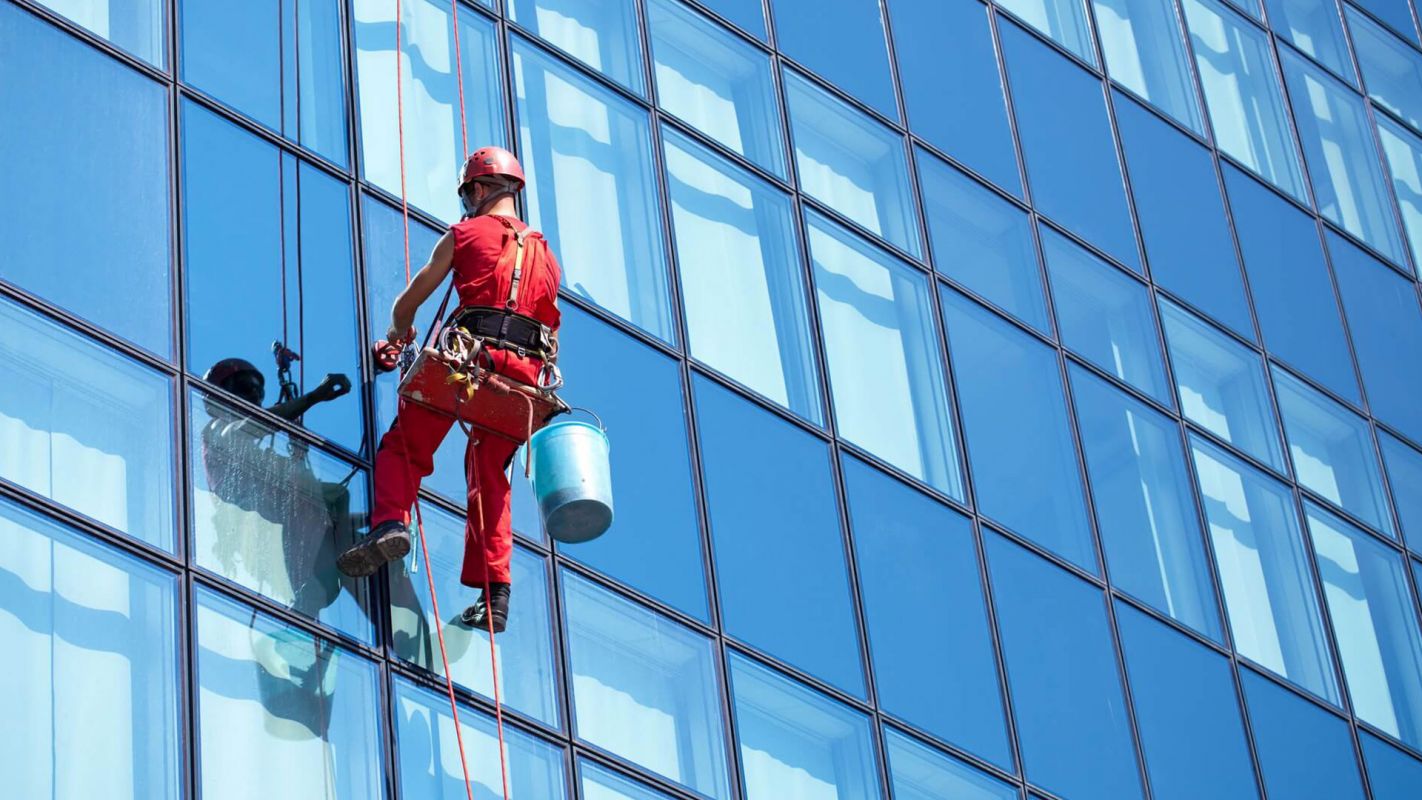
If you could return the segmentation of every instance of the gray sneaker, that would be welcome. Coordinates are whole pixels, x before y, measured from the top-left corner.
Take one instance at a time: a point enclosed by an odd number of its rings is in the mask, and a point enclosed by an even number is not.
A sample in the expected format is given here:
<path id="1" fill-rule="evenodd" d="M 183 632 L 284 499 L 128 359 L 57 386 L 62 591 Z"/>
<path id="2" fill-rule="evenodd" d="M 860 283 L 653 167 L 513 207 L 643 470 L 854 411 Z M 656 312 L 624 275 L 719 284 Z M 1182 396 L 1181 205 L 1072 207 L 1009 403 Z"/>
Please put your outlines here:
<path id="1" fill-rule="evenodd" d="M 337 567 L 344 574 L 351 577 L 364 577 L 373 574 L 385 563 L 403 558 L 410 552 L 412 542 L 410 533 L 404 524 L 394 519 L 377 525 L 370 534 L 337 556 Z"/>

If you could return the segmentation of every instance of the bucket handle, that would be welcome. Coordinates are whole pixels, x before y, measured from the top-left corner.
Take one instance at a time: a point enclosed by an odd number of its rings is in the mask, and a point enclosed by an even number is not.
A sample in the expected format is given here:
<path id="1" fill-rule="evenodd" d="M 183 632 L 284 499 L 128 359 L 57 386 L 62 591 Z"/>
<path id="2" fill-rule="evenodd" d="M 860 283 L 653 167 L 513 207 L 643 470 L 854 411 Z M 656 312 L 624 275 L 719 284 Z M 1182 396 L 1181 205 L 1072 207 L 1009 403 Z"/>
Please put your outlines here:
<path id="1" fill-rule="evenodd" d="M 605 433 L 606 433 L 606 428 L 599 416 L 595 412 L 585 407 L 575 406 L 570 408 L 569 413 L 581 411 L 591 416 L 596 422 L 599 429 Z"/>

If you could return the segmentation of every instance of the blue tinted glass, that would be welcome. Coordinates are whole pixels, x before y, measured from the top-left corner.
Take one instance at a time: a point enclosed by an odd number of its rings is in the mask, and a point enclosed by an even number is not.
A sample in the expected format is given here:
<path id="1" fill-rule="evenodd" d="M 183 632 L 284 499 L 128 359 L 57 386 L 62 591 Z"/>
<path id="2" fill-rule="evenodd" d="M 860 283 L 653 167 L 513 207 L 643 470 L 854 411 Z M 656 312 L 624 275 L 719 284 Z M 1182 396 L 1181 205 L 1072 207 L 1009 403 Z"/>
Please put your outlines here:
<path id="1" fill-rule="evenodd" d="M 1114 584 L 1156 609 L 1218 641 L 1221 637 L 1219 614 L 1177 423 L 1113 387 L 1084 369 L 1072 366 L 1071 382 L 1103 547 Z"/>
<path id="2" fill-rule="evenodd" d="M 1315 705 L 1247 669 L 1241 669 L 1241 675 L 1261 771 L 1268 796 L 1282 798 L 1326 798 L 1330 800 L 1362 800 L 1365 796 L 1347 723 Z"/>
<path id="3" fill-rule="evenodd" d="M 889 256 L 816 214 L 809 218 L 809 241 L 839 435 L 958 499 L 963 496 L 940 349 L 934 324 L 928 276 Z"/>
<path id="4" fill-rule="evenodd" d="M 895 730 L 886 728 L 884 737 L 895 800 L 941 800 L 946 797 L 955 800 L 1016 800 L 1017 793 L 1014 787 L 988 776 L 952 757 L 926 746 Z"/>
<path id="5" fill-rule="evenodd" d="M 1063 344 L 1084 356 L 1099 367 L 1165 404 L 1170 404 L 1169 383 L 1166 376 L 1148 288 L 1051 229 L 1043 227 L 1040 232 Z"/>
<path id="6" fill-rule="evenodd" d="M 1365 731 L 1359 732 L 1373 800 L 1410 800 L 1415 797 L 1417 787 L 1422 786 L 1422 762 Z"/>
<path id="7" fill-rule="evenodd" d="M 893 119 L 899 119 L 891 77 L 887 44 L 880 5 L 876 0 L 770 0 L 779 46 L 785 53 L 824 77 L 839 88 Z"/>
<path id="8" fill-rule="evenodd" d="M 1060 795 L 1085 800 L 1123 800 L 1142 797 L 1127 713 L 1101 591 L 995 533 L 987 537 L 986 544 L 1004 656 L 1027 779 Z"/>
<path id="9" fill-rule="evenodd" d="M 702 5 L 716 12 L 734 24 L 741 27 L 763 41 L 767 36 L 765 13 L 760 0 L 700 0 Z"/>
<path id="10" fill-rule="evenodd" d="M 1163 300 L 1160 304 L 1161 317 L 1182 411 L 1185 416 L 1250 455 L 1281 471 L 1285 469 L 1278 431 L 1271 408 L 1263 365 L 1258 354 L 1234 341 L 1176 305 Z"/>
<path id="11" fill-rule="evenodd" d="M 582 800 L 669 800 L 669 796 L 646 787 L 591 760 L 579 759 L 577 765 Z"/>
<path id="12" fill-rule="evenodd" d="M 381 797 L 384 780 L 381 752 L 380 693 L 377 666 L 356 655 L 201 587 L 196 594 L 196 707 L 201 797 L 215 800 L 260 797 L 276 800 L 306 800 L 317 797 L 339 800 L 374 800 Z"/>
<path id="13" fill-rule="evenodd" d="M 706 379 L 695 379 L 704 476 L 725 631 L 855 695 L 864 693 L 857 632 L 827 449 L 821 441 L 790 426 Z M 756 456 L 748 459 L 744 442 L 755 442 Z"/>
<path id="14" fill-rule="evenodd" d="M 1218 148 L 1295 197 L 1306 198 L 1299 156 L 1290 132 L 1285 102 L 1271 56 L 1269 35 L 1242 20 L 1237 14 L 1212 0 L 1182 0 L 1213 130 Z"/>
<path id="15" fill-rule="evenodd" d="M 643 93 L 644 83 L 642 55 L 638 32 L 635 5 L 618 0 L 511 0 L 506 4 L 509 17 L 548 42 L 638 93 Z"/>
<path id="16" fill-rule="evenodd" d="M 656 195 L 647 112 L 521 40 L 515 40 L 513 61 L 520 147 L 530 187 L 524 196 L 529 224 L 543 231 L 563 266 L 564 287 L 668 342 L 674 337 L 668 302 L 665 253 L 659 223 L 662 214 Z"/>
<path id="17" fill-rule="evenodd" d="M 1376 126 L 1385 156 L 1412 258 L 1415 264 L 1422 259 L 1422 141 L 1412 133 L 1383 114 L 1375 114 Z"/>
<path id="18" fill-rule="evenodd" d="M 1376 103 L 1397 115 L 1414 128 L 1422 128 L 1422 56 L 1414 47 L 1406 44 L 1366 15 L 1345 4 L 1345 11 L 1355 44 L 1355 49 L 1367 92 Z"/>
<path id="19" fill-rule="evenodd" d="M 1310 171 L 1319 212 L 1396 262 L 1405 262 L 1401 240 L 1363 100 L 1347 87 L 1292 51 L 1283 50 L 1282 60 L 1306 161 Z"/>
<path id="20" fill-rule="evenodd" d="M 1005 25 L 1000 28 L 1005 60 L 1008 66 L 1027 175 L 1035 203 L 1042 212 L 1075 231 L 1114 258 L 1140 271 L 1136 240 L 1100 81 L 1015 26 Z"/>
<path id="21" fill-rule="evenodd" d="M 876 766 L 869 718 L 733 652 L 729 658 L 733 692 L 736 730 L 741 749 L 742 778 L 747 800 L 782 800 L 787 797 L 876 799 L 883 797 Z"/>
<path id="22" fill-rule="evenodd" d="M 0 461 L 0 477 L 125 533 L 167 550 L 174 549 L 173 444 L 173 404 L 171 380 L 5 299 L 0 301 L 0 387 L 0 442 L 6 443 Z"/>
<path id="23" fill-rule="evenodd" d="M 803 191 L 853 221 L 917 257 L 922 251 L 912 201 L 902 136 L 829 94 L 798 74 L 787 70 L 783 73 L 793 139 L 797 174 Z"/>
<path id="24" fill-rule="evenodd" d="M 358 394 L 348 394 L 319 404 L 303 417 L 287 404 L 272 344 L 279 341 L 302 356 L 290 374 L 295 394 L 314 393 L 330 374 L 359 381 L 359 341 L 348 187 L 193 103 L 183 106 L 184 153 L 183 158 L 189 357 L 192 371 L 201 374 L 226 358 L 243 358 L 265 375 L 263 405 L 356 451 L 364 431 Z"/>
<path id="25" fill-rule="evenodd" d="M 1229 661 L 1123 603 L 1117 602 L 1117 619 L 1143 748 L 1153 795 L 1158 800 L 1256 800 L 1258 794 Z"/>
<path id="26" fill-rule="evenodd" d="M 1040 331 L 1049 332 L 1049 320 L 1028 214 L 925 150 L 916 151 L 933 259 L 937 270 Z"/>
<path id="27" fill-rule="evenodd" d="M 661 106 L 727 147 L 781 177 L 786 175 L 785 151 L 770 56 L 677 0 L 648 0 L 649 31 L 655 66 L 658 100 Z"/>
<path id="28" fill-rule="evenodd" d="M 167 3 L 163 0 L 38 0 L 40 4 L 49 7 L 93 33 L 159 67 L 165 66 L 166 58 L 166 33 Z"/>
<path id="29" fill-rule="evenodd" d="M 1330 232 L 1326 238 L 1372 415 L 1422 441 L 1422 410 L 1416 400 L 1422 393 L 1422 374 L 1416 367 L 1422 363 L 1422 312 L 1414 283 L 1399 275 L 1342 238 Z"/>
<path id="30" fill-rule="evenodd" d="M 0 278 L 121 335 L 166 358 L 171 355 L 168 115 L 167 90 L 10 3 L 0 7 L 0 119 L 4 119 L 4 148 L 0 150 L 0 216 L 0 252 L 5 253 Z M 76 192 L 95 186 L 121 187 L 121 201 L 106 201 L 81 216 L 75 213 Z M 64 268 L 56 268 L 60 253 Z"/>
<path id="31" fill-rule="evenodd" d="M 822 421 L 822 406 L 810 332 L 804 274 L 794 226 L 794 213 L 789 196 L 669 129 L 664 129 L 666 168 L 690 353 L 695 357 L 772 400 L 817 423 Z"/>
<path id="32" fill-rule="evenodd" d="M 1276 367 L 1273 371 L 1276 392 L 1297 482 L 1351 513 L 1377 530 L 1394 535 L 1380 469 L 1370 427 L 1366 420 Z"/>
<path id="33" fill-rule="evenodd" d="M 970 520 L 854 458 L 842 459 L 858 564 L 858 572 L 881 706 L 887 712 L 1010 770 L 1013 761 L 1007 733 Z M 925 609 L 934 609 L 935 624 L 924 626 L 921 615 Z"/>
<path id="34" fill-rule="evenodd" d="M 182 795 L 178 699 L 181 695 L 178 673 L 176 591 L 174 576 L 121 554 L 6 500 L 0 500 L 0 637 L 6 644 L 0 674 L 6 688 L 0 703 L 7 730 L 0 759 L 9 797 L 63 800 L 85 797 L 176 799 Z"/>
<path id="35" fill-rule="evenodd" d="M 1356 83 L 1354 70 L 1348 53 L 1346 39 L 1336 3 L 1313 0 L 1266 0 L 1272 27 L 1292 44 L 1351 84 Z M 1365 55 L 1360 51 L 1360 60 Z"/>
<path id="36" fill-rule="evenodd" d="M 344 167 L 347 159 L 345 92 L 341 5 L 332 3 L 302 3 L 298 0 L 257 0 L 235 3 L 224 0 L 181 0 L 180 15 L 181 79 L 292 140 L 299 142 Z"/>
<path id="37" fill-rule="evenodd" d="M 1208 151 L 1136 103 L 1117 93 L 1115 107 L 1147 259 L 1154 282 L 1252 340 L 1253 325 L 1212 157 Z"/>
<path id="38" fill-rule="evenodd" d="M 1417 35 L 1407 0 L 1357 0 L 1357 5 L 1367 10 L 1381 20 L 1395 31 L 1413 43 L 1417 43 Z M 1361 43 L 1357 43 L 1354 47 L 1362 47 Z"/>
<path id="39" fill-rule="evenodd" d="M 910 127 L 922 138 L 1019 197 L 1022 191 L 1001 77 L 985 7 L 974 0 L 900 0 L 888 4 L 900 68 L 900 79 Z M 955 76 L 953 80 L 944 80 L 945 75 Z"/>
<path id="40" fill-rule="evenodd" d="M 701 537 L 694 496 L 680 370 L 677 363 L 574 308 L 564 308 L 559 361 L 567 384 L 560 395 L 571 404 L 593 409 L 605 423 L 613 444 L 610 452 L 617 497 L 617 514 L 611 530 L 592 542 L 560 547 L 562 553 L 588 564 L 699 619 L 708 620 Z M 515 497 L 528 496 L 528 481 L 514 480 Z M 520 530 L 533 533 L 538 525 L 535 514 Z M 611 362 L 619 365 L 617 372 L 606 368 Z"/>
<path id="41" fill-rule="evenodd" d="M 1266 347 L 1274 355 L 1290 363 L 1346 399 L 1358 402 L 1359 392 L 1327 266 L 1320 246 L 1315 220 L 1234 168 L 1225 166 L 1224 173 L 1244 261 Z"/>
<path id="42" fill-rule="evenodd" d="M 451 672 L 455 682 L 491 699 L 494 694 L 487 631 L 462 625 L 457 618 L 479 593 L 459 582 L 465 539 L 465 520 L 426 504 L 422 509 L 429 559 L 426 563 L 418 541 L 411 555 L 387 568 L 394 654 L 442 677 L 443 669 L 437 625 L 441 625 Z M 553 657 L 547 569 L 543 559 L 517 546 L 511 564 L 512 586 L 508 631 L 497 635 L 495 653 L 499 660 L 500 696 L 504 704 L 554 727 L 560 725 Z M 440 601 L 440 618 L 436 618 L 429 591 L 429 574 L 435 575 L 436 598 Z"/>
<path id="43" fill-rule="evenodd" d="M 1115 80 L 1192 130 L 1202 133 L 1202 121 L 1189 68 L 1189 58 L 1174 4 L 1168 0 L 1093 0 L 1096 23 L 1099 31 L 1108 74 Z"/>
<path id="44" fill-rule="evenodd" d="M 410 203 L 449 223 L 460 217 L 455 176 L 464 155 L 464 128 L 470 150 L 486 144 L 507 145 L 501 75 L 493 21 L 465 7 L 460 13 L 458 65 L 462 65 L 465 119 L 461 128 L 454 31 L 450 21 L 451 4 L 442 0 L 410 0 L 402 6 L 401 50 L 406 184 Z M 355 54 L 362 169 L 365 179 L 397 196 L 402 192 L 397 105 L 395 5 L 387 0 L 353 0 Z"/>
<path id="45" fill-rule="evenodd" d="M 196 562 L 296 611 L 337 628 L 361 640 L 374 641 L 369 614 L 369 583 L 344 576 L 336 569 L 335 558 L 364 532 L 368 496 L 366 475 L 353 466 L 270 427 L 237 406 L 194 390 L 189 395 L 189 455 L 191 482 L 192 548 Z"/>
<path id="46" fill-rule="evenodd" d="M 1091 34 L 1084 3 L 1073 0 L 1007 0 L 1000 5 L 1031 26 L 1049 37 L 1092 65 L 1096 63 Z M 1009 26 L 999 28 L 1001 32 L 1005 32 Z"/>
<path id="47" fill-rule="evenodd" d="M 1338 694 L 1301 531 L 1290 489 L 1195 436 L 1191 438 L 1195 467 L 1236 651 L 1327 700 L 1337 702 Z"/>
<path id="48" fill-rule="evenodd" d="M 981 512 L 1093 573 L 1096 562 L 1073 441 L 1067 416 L 1056 352 L 955 292 L 945 291 L 942 295 L 952 358 L 956 371 L 967 449 L 975 480 L 977 502 Z M 976 377 L 992 375 L 991 381 Z"/>
<path id="49" fill-rule="evenodd" d="M 1397 515 L 1406 540 L 1414 549 L 1422 550 L 1422 453 L 1384 432 L 1379 431 L 1379 442 L 1387 472 Z"/>
<path id="50" fill-rule="evenodd" d="M 500 733 L 495 719 L 464 705 L 459 708 L 460 737 L 456 737 L 448 699 L 444 694 L 419 687 L 403 677 L 396 677 L 394 695 L 395 733 L 400 797 L 424 800 L 460 800 L 471 787 L 478 798 L 502 797 L 505 769 L 510 797 L 529 798 L 559 798 L 566 797 L 563 750 L 508 725 Z M 471 786 L 466 786 L 460 763 L 461 737 Z M 504 746 L 501 759 L 500 738 Z"/>
<path id="51" fill-rule="evenodd" d="M 566 570 L 562 576 L 576 732 L 579 737 L 711 798 L 728 797 L 728 777 L 716 660 L 710 640 Z"/>
<path id="52" fill-rule="evenodd" d="M 1404 556 L 1387 547 L 1368 534 L 1310 503 L 1306 512 L 1328 609 L 1331 617 L 1354 714 L 1362 720 L 1412 746 L 1422 745 L 1422 633 L 1411 595 Z"/>

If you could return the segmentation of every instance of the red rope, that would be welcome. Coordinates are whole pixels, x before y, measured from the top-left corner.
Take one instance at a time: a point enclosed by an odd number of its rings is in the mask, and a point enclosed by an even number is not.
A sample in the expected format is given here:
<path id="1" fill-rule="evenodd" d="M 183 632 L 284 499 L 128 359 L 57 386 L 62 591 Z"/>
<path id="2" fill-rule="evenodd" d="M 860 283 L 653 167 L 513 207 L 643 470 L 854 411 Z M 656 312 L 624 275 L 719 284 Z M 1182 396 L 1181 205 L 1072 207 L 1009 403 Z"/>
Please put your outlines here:
<path id="1" fill-rule="evenodd" d="M 467 158 L 469 152 L 466 114 L 462 73 L 462 59 L 460 45 L 459 31 L 458 0 L 452 0 L 451 7 L 454 49 L 455 53 L 455 72 L 457 81 L 459 108 L 459 116 L 462 146 L 461 167 L 463 158 Z"/>

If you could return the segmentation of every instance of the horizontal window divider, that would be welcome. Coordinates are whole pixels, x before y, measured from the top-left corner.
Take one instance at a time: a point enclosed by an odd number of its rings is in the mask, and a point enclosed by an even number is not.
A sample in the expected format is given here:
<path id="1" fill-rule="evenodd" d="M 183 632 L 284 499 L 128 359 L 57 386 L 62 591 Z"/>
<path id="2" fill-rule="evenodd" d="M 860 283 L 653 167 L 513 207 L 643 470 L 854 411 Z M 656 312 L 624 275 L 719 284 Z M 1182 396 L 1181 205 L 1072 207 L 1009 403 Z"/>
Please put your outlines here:
<path id="1" fill-rule="evenodd" d="M 392 652 L 387 660 L 391 674 L 400 676 L 420 687 L 438 693 L 439 700 L 435 707 L 438 710 L 448 710 L 448 687 L 444 677 L 405 660 Z M 505 703 L 502 709 L 505 724 L 518 731 L 563 747 L 570 743 L 569 733 L 550 726 L 523 713 Z M 453 686 L 456 697 L 460 703 L 492 719 L 496 717 L 497 711 L 494 701 L 476 693 L 456 681 Z M 481 647 L 483 639 L 475 639 Z"/>
<path id="2" fill-rule="evenodd" d="M 808 194 L 801 192 L 798 196 L 804 207 L 810 209 L 861 238 L 865 239 L 866 243 L 899 260 L 906 262 L 923 272 L 931 274 L 932 268 L 925 256 L 916 256 L 889 242 L 880 235 L 873 232 Z"/>
<path id="3" fill-rule="evenodd" d="M 659 791 L 684 800 L 706 800 L 704 796 L 677 785 L 618 756 L 580 742 L 574 741 L 572 749 L 574 756 L 587 760 L 636 782 L 645 783 L 652 786 Z M 570 791 L 570 797 L 582 797 L 580 786 L 576 793 Z"/>
<path id="4" fill-rule="evenodd" d="M 0 478 L 0 496 L 25 509 L 52 519 L 62 525 L 75 529 L 87 537 L 119 550 L 127 555 L 144 559 L 178 575 L 186 569 L 180 554 L 168 552 L 128 534 L 119 531 L 4 478 Z"/>
<path id="5" fill-rule="evenodd" d="M 1138 271 L 1123 264 L 1116 258 L 1099 249 L 1096 245 L 1075 232 L 1037 210 L 1033 210 L 1032 215 L 1035 220 L 1046 225 L 1049 229 L 1062 236 L 1099 259 L 1111 265 L 1143 285 L 1149 285 L 1151 282 L 1143 262 L 1142 271 Z"/>
<path id="6" fill-rule="evenodd" d="M 1342 397 L 1334 391 L 1292 365 L 1281 357 L 1266 350 L 1265 354 L 1268 360 L 1268 365 L 1281 369 L 1310 388 L 1322 394 L 1329 399 L 1343 406 L 1351 412 L 1365 418 L 1372 418 L 1366 406 Z"/>
<path id="7" fill-rule="evenodd" d="M 1415 759 L 1422 760 L 1422 749 L 1402 741 L 1391 734 L 1360 718 L 1355 718 L 1358 728 L 1371 734 L 1409 755 Z"/>
<path id="8" fill-rule="evenodd" d="M 175 85 L 176 81 L 173 72 L 157 67 L 137 56 L 132 54 L 56 12 L 36 0 L 7 0 L 12 4 L 49 23 L 116 59 L 169 87 Z M 173 69 L 175 61 L 172 53 L 168 53 L 169 70 Z M 164 37 L 165 45 L 168 37 Z"/>
<path id="9" fill-rule="evenodd" d="M 1020 783 L 1021 779 L 1019 774 L 1006 771 L 1001 767 L 994 764 L 961 747 L 927 732 L 914 727 L 891 713 L 880 711 L 878 716 L 882 726 L 931 749 L 946 752 L 954 758 L 967 763 L 973 767 L 1005 782 Z"/>
<path id="10" fill-rule="evenodd" d="M 1035 26 L 1027 22 L 1011 10 L 1001 4 L 995 3 L 993 5 L 999 19 L 1005 19 L 1014 24 L 1024 32 L 1069 60 L 1077 66 L 1089 72 L 1099 79 L 1108 78 L 1104 70 L 1088 62 L 1084 58 L 1038 30 Z M 1087 23 L 1090 30 L 1089 37 L 1094 43 L 1097 38 L 1094 25 Z M 1094 45 L 1092 51 L 1093 55 L 1098 55 Z M 1005 52 L 1002 58 L 1005 65 L 1006 59 Z"/>
<path id="11" fill-rule="evenodd" d="M 965 502 L 953 498 L 942 491 L 931 486 L 922 480 L 885 461 L 878 456 L 851 442 L 836 439 L 835 446 L 839 456 L 847 454 L 855 457 L 905 483 L 920 492 L 970 518 L 974 516 L 973 508 Z"/>
<path id="12" fill-rule="evenodd" d="M 985 533 L 989 531 L 1003 537 L 1041 557 L 1077 577 L 1090 583 L 1097 590 L 1108 591 L 1111 587 L 1103 576 L 1092 574 L 1080 566 L 1072 563 L 1022 534 L 991 518 L 979 516 L 979 520 Z M 1095 541 L 1092 542 L 1092 556 L 1096 557 Z M 1088 491 L 1083 485 L 1083 494 Z"/>
<path id="13" fill-rule="evenodd" d="M 1355 720 L 1340 706 L 1344 701 L 1342 687 L 1340 687 L 1340 705 L 1336 706 L 1321 698 L 1294 684 L 1246 656 L 1235 652 L 1235 658 L 1241 669 L 1248 669 L 1254 676 L 1265 678 L 1277 686 L 1287 690 L 1294 695 L 1301 698 L 1341 719 L 1346 723 Z M 1308 576 L 1311 584 L 1312 576 Z"/>
<path id="14" fill-rule="evenodd" d="M 16 302 L 28 310 L 59 324 L 98 344 L 123 355 L 163 374 L 170 379 L 178 375 L 178 369 L 175 364 L 131 342 L 52 303 L 0 278 L 0 295 Z"/>
<path id="15" fill-rule="evenodd" d="M 512 64 L 512 47 L 516 40 L 530 46 L 555 59 L 561 65 L 567 67 L 604 88 L 648 111 L 652 110 L 653 104 L 650 98 L 639 94 L 592 67 L 560 48 L 548 42 L 516 21 L 507 18 L 502 21 L 509 32 L 507 40 L 508 56 Z"/>
<path id="16" fill-rule="evenodd" d="M 1374 543 L 1382 545 L 1398 554 L 1405 555 L 1407 551 L 1401 542 L 1389 537 L 1358 517 L 1355 513 L 1301 484 L 1296 484 L 1306 505 L 1311 504 L 1317 506 L 1325 512 L 1366 533 Z M 1391 507 L 1389 505 L 1387 518 L 1390 523 L 1392 520 Z M 1302 524 L 1306 530 L 1309 526 L 1306 518 Z M 1311 542 L 1311 531 L 1306 534 Z"/>
<path id="17" fill-rule="evenodd" d="M 554 565 L 571 573 L 624 600 L 639 604 L 658 614 L 669 618 L 712 640 L 717 639 L 718 632 L 708 624 L 636 588 L 622 583 L 616 579 L 561 552 L 554 552 Z"/>
<path id="18" fill-rule="evenodd" d="M 1285 473 L 1254 456 L 1244 452 L 1235 445 L 1187 417 L 1181 420 L 1192 437 L 1199 438 L 1220 449 L 1224 450 L 1227 454 L 1291 488 L 1297 484 Z M 1187 460 L 1192 457 L 1187 446 L 1186 454 Z M 1273 418 L 1271 408 L 1271 423 Z"/>
<path id="19" fill-rule="evenodd" d="M 273 145 L 285 153 L 293 155 L 333 177 L 349 184 L 354 176 L 354 169 L 347 170 L 297 141 L 267 127 L 225 104 L 214 96 L 180 81 L 177 85 L 179 98 L 193 103 Z M 176 138 L 178 145 L 178 162 L 183 161 L 181 118 L 181 109 L 179 109 L 180 126 Z"/>
<path id="20" fill-rule="evenodd" d="M 878 710 L 868 700 L 860 699 L 802 670 L 725 633 L 720 636 L 728 652 L 733 652 L 751 661 L 780 673 L 780 677 L 787 677 L 836 701 L 872 718 L 879 718 Z"/>
<path id="21" fill-rule="evenodd" d="M 362 455 L 355 453 L 291 420 L 286 419 L 261 406 L 256 406 L 217 386 L 210 383 L 191 373 L 183 375 L 185 402 L 188 389 L 195 388 L 222 401 L 243 415 L 279 432 L 316 447 L 326 454 L 339 459 L 352 466 L 369 471 L 373 463 Z M 183 448 L 188 444 L 183 442 Z"/>
<path id="22" fill-rule="evenodd" d="M 1084 357 L 1069 349 L 1062 349 L 1069 365 L 1078 367 L 1109 383 L 1112 387 L 1125 393 L 1135 400 L 1166 416 L 1173 422 L 1181 419 L 1180 412 L 1141 390 L 1095 364 Z M 1170 395 L 1174 397 L 1174 383 L 1170 387 Z M 1162 357 L 1169 357 L 1162 353 Z"/>
<path id="23" fill-rule="evenodd" d="M 1407 43 L 1415 49 L 1422 51 L 1422 47 L 1406 34 L 1397 32 L 1392 26 L 1371 10 L 1367 8 L 1360 3 L 1344 0 L 1343 5 L 1357 13 L 1360 13 L 1391 34 L 1396 38 Z M 1417 31 L 1408 32 L 1415 36 Z"/>
<path id="24" fill-rule="evenodd" d="M 655 111 L 656 119 L 678 133 L 689 138 L 723 158 L 787 194 L 792 194 L 796 191 L 787 178 L 781 178 L 737 151 L 733 150 L 672 113 L 659 107 Z M 793 167 L 787 163 L 787 173 L 793 171 Z"/>

